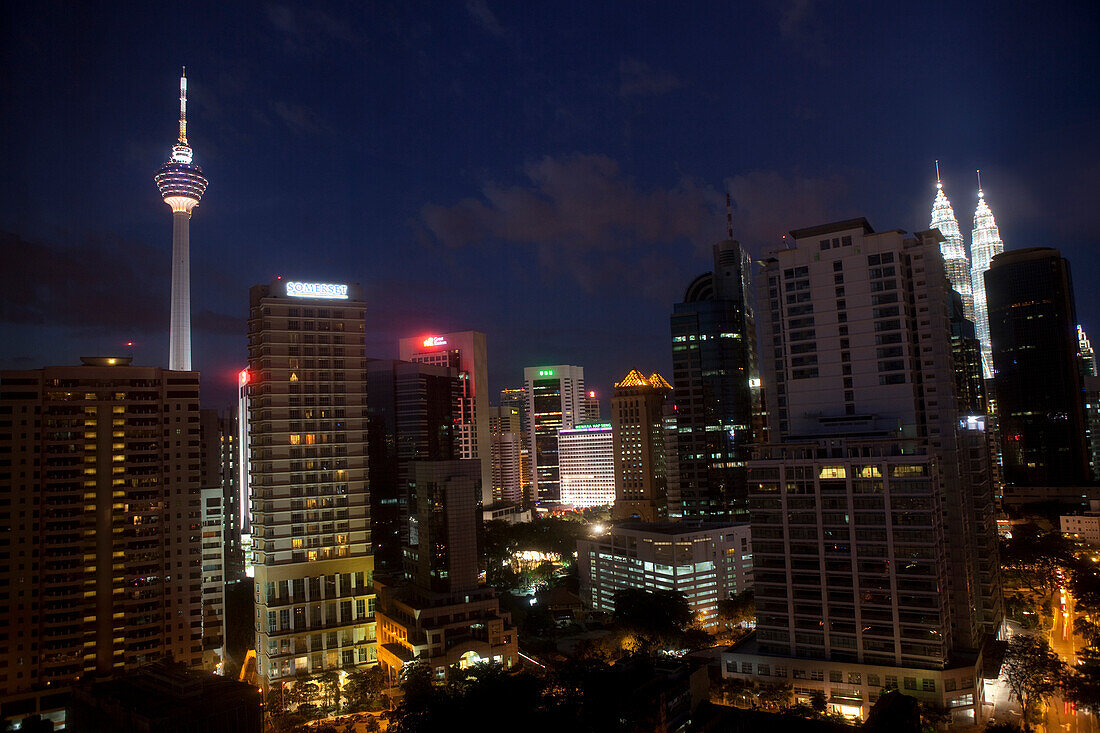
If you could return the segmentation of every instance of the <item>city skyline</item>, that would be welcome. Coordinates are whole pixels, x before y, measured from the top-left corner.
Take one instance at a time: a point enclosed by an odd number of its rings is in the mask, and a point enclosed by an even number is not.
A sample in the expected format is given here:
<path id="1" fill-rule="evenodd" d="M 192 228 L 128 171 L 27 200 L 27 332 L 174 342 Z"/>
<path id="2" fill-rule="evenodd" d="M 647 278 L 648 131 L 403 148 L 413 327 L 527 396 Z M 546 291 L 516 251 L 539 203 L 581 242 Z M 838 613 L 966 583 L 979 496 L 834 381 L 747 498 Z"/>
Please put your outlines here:
<path id="1" fill-rule="evenodd" d="M 29 37 L 13 33 L 13 109 L 36 110 L 11 120 L 4 151 L 20 175 L 5 182 L 0 224 L 5 252 L 20 252 L 29 266 L 48 269 L 32 285 L 17 274 L 8 282 L 0 327 L 9 343 L 1 367 L 70 363 L 82 353 L 123 353 L 131 340 L 136 364 L 166 363 L 169 261 L 164 213 L 148 188 L 148 174 L 162 161 L 173 101 L 165 92 L 184 62 L 190 67 L 189 101 L 205 169 L 218 183 L 218 196 L 202 205 L 202 242 L 192 249 L 194 365 L 203 372 L 204 405 L 230 405 L 242 357 L 247 284 L 286 277 L 363 282 L 368 305 L 367 354 L 391 358 L 399 335 L 472 329 L 487 332 L 492 389 L 518 385 L 524 365 L 581 363 L 601 396 L 631 362 L 669 370 L 665 314 L 724 234 L 725 190 L 733 194 L 735 235 L 755 255 L 791 228 L 857 216 L 923 229 L 936 158 L 965 230 L 976 199 L 971 172 L 978 167 L 1009 248 L 1047 244 L 1063 251 L 1083 280 L 1096 275 L 1087 175 L 1098 159 L 1094 144 L 1074 144 L 1098 100 L 1068 92 L 1095 64 L 1095 51 L 1084 46 L 1096 22 L 1064 6 L 1033 17 L 1018 8 L 991 18 L 976 9 L 956 18 L 946 43 L 912 57 L 902 49 L 934 22 L 885 12 L 865 18 L 827 17 L 807 5 L 734 12 L 729 24 L 759 30 L 759 39 L 732 38 L 706 28 L 723 9 L 701 7 L 676 26 L 651 9 L 629 20 L 596 8 L 574 23 L 477 2 L 439 9 L 431 18 L 396 6 L 366 19 L 361 12 L 261 8 L 253 35 L 231 50 L 222 42 L 240 10 L 197 7 L 186 16 L 192 32 L 179 39 L 152 9 L 133 15 L 23 9 L 72 45 L 52 61 L 28 52 Z M 896 44 L 833 60 L 823 49 L 845 24 L 881 24 L 903 30 Z M 902 94 L 956 103 L 964 115 L 950 125 L 892 111 Z M 887 94 L 859 123 L 819 91 L 829 86 Z M 1052 43 L 1042 29 L 1068 28 L 1057 46 L 1064 57 L 1036 71 L 1029 60 Z M 71 137 L 57 126 L 79 121 L 87 133 L 79 160 L 70 160 Z M 782 93 L 748 82 L 767 61 Z M 1084 326 L 1097 322 L 1098 308 L 1085 293 L 1078 306 Z M 625 293 L 612 286 L 623 270 L 642 285 Z M 93 308 L 65 308 L 73 287 Z M 323 47 L 343 69 L 308 57 Z M 585 206 L 592 190 L 607 199 L 601 210 Z M 979 33 L 984 22 L 1002 35 L 996 43 Z M 680 33 L 697 34 L 700 48 L 688 50 Z M 1018 33 L 1035 34 L 1026 45 L 1003 42 Z M 55 173 L 63 154 L 68 174 L 59 188 Z M 458 68 L 429 81 L 450 57 Z M 590 223 L 570 227 L 576 206 Z M 98 40 L 93 46 L 76 35 L 84 27 Z M 415 303 L 401 297 L 415 285 L 421 292 Z M 63 73 L 47 105 L 41 95 Z M 70 188 L 96 196 L 58 196 Z"/>

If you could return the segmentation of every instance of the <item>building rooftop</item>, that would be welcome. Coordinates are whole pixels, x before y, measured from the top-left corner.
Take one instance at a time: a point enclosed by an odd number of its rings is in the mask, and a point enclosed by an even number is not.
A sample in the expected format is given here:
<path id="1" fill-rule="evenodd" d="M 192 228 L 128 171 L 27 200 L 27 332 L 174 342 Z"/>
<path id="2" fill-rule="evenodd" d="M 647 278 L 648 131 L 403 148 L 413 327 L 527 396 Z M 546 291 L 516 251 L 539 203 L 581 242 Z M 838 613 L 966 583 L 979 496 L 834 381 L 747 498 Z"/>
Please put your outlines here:
<path id="1" fill-rule="evenodd" d="M 626 521 L 614 524 L 613 529 L 622 529 L 636 531 L 642 531 L 660 534 L 671 535 L 687 534 L 697 532 L 748 526 L 749 522 L 721 522 L 687 521 L 650 523 L 635 521 Z"/>

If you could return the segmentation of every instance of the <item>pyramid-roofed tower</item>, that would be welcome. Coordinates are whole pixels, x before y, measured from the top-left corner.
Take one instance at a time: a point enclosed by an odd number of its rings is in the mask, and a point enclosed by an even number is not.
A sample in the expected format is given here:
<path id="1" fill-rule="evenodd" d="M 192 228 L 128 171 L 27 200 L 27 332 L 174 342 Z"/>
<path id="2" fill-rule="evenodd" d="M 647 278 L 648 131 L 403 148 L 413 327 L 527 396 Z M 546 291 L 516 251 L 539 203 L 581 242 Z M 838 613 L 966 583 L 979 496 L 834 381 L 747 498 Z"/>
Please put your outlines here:
<path id="1" fill-rule="evenodd" d="M 984 376 L 987 380 L 993 377 L 993 363 L 984 274 L 989 269 L 992 258 L 1003 252 L 1004 248 L 994 216 L 984 197 L 984 192 L 981 187 L 979 171 L 978 202 L 975 213 L 971 244 L 972 263 L 971 278 L 973 289 L 976 334 L 981 344 L 981 356 Z"/>
<path id="2" fill-rule="evenodd" d="M 972 290 L 971 267 L 959 225 L 951 204 L 944 192 L 937 161 L 937 191 L 932 208 L 930 228 L 937 228 L 945 238 L 941 248 L 947 276 L 952 286 L 962 297 L 964 316 L 973 322 L 975 318 L 974 299 Z"/>

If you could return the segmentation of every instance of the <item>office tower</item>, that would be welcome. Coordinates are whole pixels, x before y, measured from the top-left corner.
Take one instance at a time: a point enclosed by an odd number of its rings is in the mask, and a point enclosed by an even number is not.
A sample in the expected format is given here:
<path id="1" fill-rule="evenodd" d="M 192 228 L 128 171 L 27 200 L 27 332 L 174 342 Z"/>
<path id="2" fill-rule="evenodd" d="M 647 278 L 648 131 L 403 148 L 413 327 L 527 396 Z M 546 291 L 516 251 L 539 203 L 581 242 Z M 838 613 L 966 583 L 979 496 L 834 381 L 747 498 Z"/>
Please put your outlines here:
<path id="1" fill-rule="evenodd" d="M 397 681 L 405 664 L 417 659 L 429 666 L 435 679 L 444 680 L 454 665 L 463 670 L 482 661 L 493 661 L 509 668 L 518 661 L 518 641 L 508 613 L 501 610 L 493 588 L 479 586 L 476 538 L 476 513 L 480 489 L 481 463 L 472 460 L 413 461 L 408 474 L 409 494 L 415 498 L 418 534 L 405 548 L 407 582 L 395 582 L 389 578 L 377 578 L 378 660 L 391 684 Z"/>
<path id="2" fill-rule="evenodd" d="M 533 502 L 554 504 L 560 500 L 560 486 L 558 460 L 558 431 L 563 428 L 570 428 L 583 421 L 585 413 L 584 367 L 567 365 L 553 366 L 529 367 L 524 369 L 525 391 L 525 411 L 528 418 L 528 442 L 530 457 Z"/>
<path id="3" fill-rule="evenodd" d="M 1069 264 L 1056 249 L 1030 248 L 1005 252 L 994 257 L 984 280 L 988 301 L 989 322 L 1002 445 L 1006 500 L 1017 487 L 1085 486 L 1089 478 L 1081 377 L 1078 356 L 1077 323 Z"/>
<path id="4" fill-rule="evenodd" d="M 936 160 L 937 190 L 931 214 L 930 228 L 939 230 L 944 238 L 941 248 L 946 273 L 951 286 L 961 296 L 964 317 L 973 322 L 975 318 L 974 299 L 971 282 L 971 267 L 959 225 L 950 202 L 944 193 L 939 171 L 939 164 Z"/>
<path id="5" fill-rule="evenodd" d="M 981 656 L 985 637 L 999 633 L 1003 616 L 986 438 L 981 416 L 970 417 L 958 408 L 951 317 L 953 296 L 941 256 L 942 235 L 934 229 L 909 237 L 899 230 L 875 233 L 863 218 L 791 232 L 793 247 L 770 253 L 758 278 L 761 343 L 768 345 L 762 361 L 772 441 L 756 447 L 748 469 L 758 634 L 724 656 L 726 676 L 778 676 L 798 680 L 804 699 L 814 690 L 826 691 L 833 711 L 864 717 L 884 688 L 891 686 L 952 709 L 955 722 L 975 721 L 982 704 Z"/>
<path id="6" fill-rule="evenodd" d="M 986 379 L 993 379 L 994 373 L 990 328 L 990 324 L 984 275 L 989 269 L 993 258 L 1005 250 L 993 214 L 985 199 L 978 173 L 978 202 L 975 213 L 971 244 L 972 267 L 971 276 L 974 306 L 974 321 L 977 335 L 982 345 L 983 372 Z"/>
<path id="7" fill-rule="evenodd" d="M 225 597 L 224 534 L 223 528 L 225 517 L 223 506 L 224 497 L 221 485 L 201 488 L 201 556 L 203 667 L 209 671 L 217 671 L 225 660 L 224 642 L 225 638 Z"/>
<path id="8" fill-rule="evenodd" d="M 667 519 L 667 477 L 665 447 L 665 405 L 673 389 L 659 374 L 654 373 L 648 379 L 638 370 L 631 370 L 622 381 L 615 384 L 610 408 L 614 439 L 614 497 L 613 518 L 618 519 L 636 518 L 646 522 L 655 522 Z"/>
<path id="9" fill-rule="evenodd" d="M 488 449 L 489 443 L 488 412 L 489 407 L 486 338 L 484 332 L 465 331 L 422 337 L 401 339 L 399 343 L 399 359 L 404 360 L 458 368 L 461 390 L 455 420 L 458 458 L 478 460 L 482 463 L 482 490 L 481 503 L 486 506 L 493 503 L 491 465 Z"/>
<path id="10" fill-rule="evenodd" d="M 718 602 L 753 588 L 753 565 L 749 523 L 666 522 L 658 523 L 625 522 L 615 524 L 606 534 L 590 539 L 579 539 L 577 559 L 581 599 L 594 611 L 615 612 L 614 595 L 623 589 L 642 589 L 652 591 L 679 591 L 684 593 L 700 624 L 705 627 L 715 626 Z M 677 567 L 675 574 L 663 568 Z"/>
<path id="11" fill-rule="evenodd" d="M 601 412 L 600 403 L 597 394 L 594 390 L 589 390 L 585 398 L 585 422 L 599 422 L 601 419 Z"/>
<path id="12" fill-rule="evenodd" d="M 189 221 L 192 211 L 199 203 L 208 185 L 208 181 L 203 175 L 201 167 L 193 164 L 193 152 L 188 143 L 186 127 L 186 102 L 187 80 L 184 72 L 180 80 L 180 109 L 178 144 L 173 146 L 170 158 L 156 173 L 155 182 L 162 197 L 173 213 L 172 273 L 169 369 L 189 372 L 191 368 L 189 233 Z"/>
<path id="13" fill-rule="evenodd" d="M 664 404 L 663 412 L 664 447 L 667 490 L 667 505 L 669 520 L 678 521 L 682 519 L 681 509 L 682 505 L 680 488 L 678 447 L 679 441 L 675 401 L 669 398 Z"/>
<path id="14" fill-rule="evenodd" d="M 500 407 L 513 407 L 519 411 L 521 468 L 522 506 L 529 507 L 533 502 L 530 448 L 530 436 L 528 416 L 526 410 L 526 388 L 505 388 L 500 391 Z"/>
<path id="15" fill-rule="evenodd" d="M 245 577 L 243 549 L 241 545 L 241 476 L 239 439 L 240 429 L 238 418 L 239 413 L 236 406 L 228 409 L 218 419 L 218 447 L 221 466 L 221 482 L 223 490 L 223 514 L 225 580 L 228 583 L 238 582 Z"/>
<path id="16" fill-rule="evenodd" d="M 1097 364 L 1094 350 L 1083 328 L 1077 325 L 1079 362 L 1084 393 L 1084 410 L 1086 425 L 1086 440 L 1091 478 L 1093 482 L 1100 482 L 1100 377 L 1097 373 Z"/>
<path id="17" fill-rule="evenodd" d="M 505 503 L 517 506 L 522 505 L 522 469 L 523 461 L 520 410 L 512 406 L 490 406 L 489 412 L 490 453 L 492 472 L 492 484 L 494 503 Z"/>
<path id="18" fill-rule="evenodd" d="M 558 438 L 559 458 L 560 500 L 562 504 L 582 508 L 610 505 L 615 502 L 615 462 L 612 423 L 586 423 L 559 430 Z"/>
<path id="19" fill-rule="evenodd" d="M 23 697 L 27 714 L 57 709 L 65 703 L 46 699 L 36 711 L 34 698 L 64 690 L 86 673 L 103 678 L 167 655 L 192 666 L 202 661 L 200 534 L 199 374 L 132 365 L 130 357 L 86 357 L 80 365 L 0 372 L 0 451 L 5 457 L 0 476 L 6 488 L 0 519 L 6 529 L 0 575 L 0 668 L 0 703 Z"/>
<path id="20" fill-rule="evenodd" d="M 249 356 L 247 375 L 248 449 L 253 567 L 256 593 L 257 676 L 265 688 L 275 681 L 374 662 L 374 621 L 368 609 L 373 599 L 367 448 L 366 382 L 363 337 L 365 307 L 358 284 L 317 283 L 278 279 L 270 284 L 253 286 L 250 291 Z"/>
<path id="21" fill-rule="evenodd" d="M 745 473 L 747 450 L 763 427 L 753 421 L 759 416 L 760 384 L 757 369 L 751 258 L 737 241 L 727 240 L 713 246 L 714 269 L 696 278 L 685 291 L 684 302 L 675 305 L 671 317 L 674 397 L 677 408 L 680 505 L 671 507 L 672 514 L 687 519 L 724 520 L 747 517 Z"/>
<path id="22" fill-rule="evenodd" d="M 458 370 L 450 366 L 401 361 L 367 360 L 368 449 L 370 458 L 369 476 L 371 489 L 371 526 L 376 574 L 402 574 L 402 546 L 409 543 L 412 527 L 416 519 L 415 507 L 410 506 L 407 490 L 410 463 L 419 460 L 451 460 L 457 458 L 459 451 L 455 425 L 463 390 Z"/>

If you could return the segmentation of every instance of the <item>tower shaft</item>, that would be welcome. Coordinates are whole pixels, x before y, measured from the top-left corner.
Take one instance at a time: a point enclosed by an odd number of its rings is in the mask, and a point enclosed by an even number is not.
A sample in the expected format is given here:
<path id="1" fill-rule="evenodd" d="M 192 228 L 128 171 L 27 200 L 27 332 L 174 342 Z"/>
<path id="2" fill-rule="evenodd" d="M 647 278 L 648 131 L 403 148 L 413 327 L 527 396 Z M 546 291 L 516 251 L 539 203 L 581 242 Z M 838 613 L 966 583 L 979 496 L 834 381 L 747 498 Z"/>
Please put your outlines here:
<path id="1" fill-rule="evenodd" d="M 190 280 L 189 255 L 189 226 L 190 212 L 177 210 L 173 212 L 172 279 L 171 292 L 170 352 L 169 369 L 179 371 L 191 371 Z"/>

